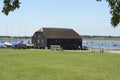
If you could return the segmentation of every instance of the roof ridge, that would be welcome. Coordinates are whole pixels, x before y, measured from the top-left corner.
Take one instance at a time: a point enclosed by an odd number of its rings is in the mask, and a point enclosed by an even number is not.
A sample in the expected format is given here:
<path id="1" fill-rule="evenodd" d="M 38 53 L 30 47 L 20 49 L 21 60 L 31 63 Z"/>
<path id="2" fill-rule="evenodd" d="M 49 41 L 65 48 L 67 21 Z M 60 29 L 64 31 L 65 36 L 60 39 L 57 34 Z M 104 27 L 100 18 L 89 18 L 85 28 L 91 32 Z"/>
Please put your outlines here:
<path id="1" fill-rule="evenodd" d="M 43 29 L 63 29 L 74 30 L 70 28 L 63 28 L 51 27 L 43 27 Z"/>

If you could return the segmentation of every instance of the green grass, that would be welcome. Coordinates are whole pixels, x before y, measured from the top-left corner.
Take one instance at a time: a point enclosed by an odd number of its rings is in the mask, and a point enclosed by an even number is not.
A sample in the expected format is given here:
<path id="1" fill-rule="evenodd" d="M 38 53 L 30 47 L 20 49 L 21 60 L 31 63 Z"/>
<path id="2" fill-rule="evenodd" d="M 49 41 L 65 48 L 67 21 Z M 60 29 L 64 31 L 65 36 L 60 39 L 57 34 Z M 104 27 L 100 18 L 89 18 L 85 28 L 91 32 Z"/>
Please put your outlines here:
<path id="1" fill-rule="evenodd" d="M 118 54 L 100 54 L 94 53 L 76 52 L 69 52 L 65 51 L 61 52 L 54 51 L 36 50 L 20 50 L 4 49 L 0 49 L 0 80 L 120 80 L 120 55 Z"/>

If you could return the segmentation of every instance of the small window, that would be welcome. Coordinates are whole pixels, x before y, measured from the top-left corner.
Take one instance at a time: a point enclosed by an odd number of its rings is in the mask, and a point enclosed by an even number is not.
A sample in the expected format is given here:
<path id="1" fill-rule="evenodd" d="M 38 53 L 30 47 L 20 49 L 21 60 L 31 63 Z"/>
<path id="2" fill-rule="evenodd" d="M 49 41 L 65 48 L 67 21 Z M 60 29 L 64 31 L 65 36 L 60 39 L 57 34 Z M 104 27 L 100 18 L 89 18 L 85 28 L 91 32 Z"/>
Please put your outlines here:
<path id="1" fill-rule="evenodd" d="M 41 41 L 38 39 L 37 42 L 38 43 Z"/>
<path id="2" fill-rule="evenodd" d="M 40 34 L 38 37 L 41 38 Z"/>

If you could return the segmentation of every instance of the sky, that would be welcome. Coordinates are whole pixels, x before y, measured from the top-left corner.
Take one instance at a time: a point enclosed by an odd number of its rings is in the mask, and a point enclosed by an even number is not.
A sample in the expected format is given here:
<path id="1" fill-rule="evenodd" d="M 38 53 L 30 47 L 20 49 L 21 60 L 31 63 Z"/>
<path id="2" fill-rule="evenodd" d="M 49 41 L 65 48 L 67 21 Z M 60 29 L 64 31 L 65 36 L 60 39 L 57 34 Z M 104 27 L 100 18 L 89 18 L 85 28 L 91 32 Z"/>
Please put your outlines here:
<path id="1" fill-rule="evenodd" d="M 4 15 L 1 11 L 0 14 L 0 36 L 31 36 L 35 33 L 34 32 L 43 27 L 62 28 L 68 28 L 73 29 L 81 35 L 91 35 L 110 36 L 120 36 L 120 24 L 117 28 L 113 28 L 110 23 L 111 15 L 109 12 L 109 7 L 105 0 L 101 2 L 97 2 L 96 0 L 20 0 L 21 4 L 21 7 L 13 12 L 10 12 L 8 16 Z M 3 4 L 4 3 L 0 2 L 0 11 L 2 10 Z"/>

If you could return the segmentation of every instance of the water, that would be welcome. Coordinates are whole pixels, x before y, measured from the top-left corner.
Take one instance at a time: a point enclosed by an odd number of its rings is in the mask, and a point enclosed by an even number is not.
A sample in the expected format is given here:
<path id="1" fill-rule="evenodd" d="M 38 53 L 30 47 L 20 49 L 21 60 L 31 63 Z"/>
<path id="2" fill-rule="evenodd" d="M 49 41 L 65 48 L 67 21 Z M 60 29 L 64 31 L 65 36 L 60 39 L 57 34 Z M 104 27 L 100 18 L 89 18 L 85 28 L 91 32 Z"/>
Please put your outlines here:
<path id="1" fill-rule="evenodd" d="M 93 48 L 91 47 L 98 48 L 111 49 L 120 49 L 120 41 L 116 40 L 83 40 L 83 46 L 87 46 L 89 48 Z"/>

